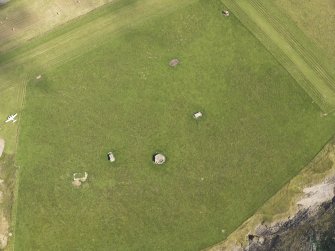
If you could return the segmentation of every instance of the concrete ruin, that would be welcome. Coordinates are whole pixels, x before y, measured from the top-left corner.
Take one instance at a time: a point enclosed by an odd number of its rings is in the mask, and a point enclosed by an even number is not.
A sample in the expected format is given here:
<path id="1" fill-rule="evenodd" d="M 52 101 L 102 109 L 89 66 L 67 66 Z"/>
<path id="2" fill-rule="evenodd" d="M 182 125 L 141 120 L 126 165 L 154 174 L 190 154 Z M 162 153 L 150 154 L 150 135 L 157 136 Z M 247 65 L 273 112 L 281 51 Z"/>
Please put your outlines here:
<path id="1" fill-rule="evenodd" d="M 194 112 L 193 117 L 194 119 L 198 119 L 202 117 L 203 115 L 200 111 L 195 113 Z"/>
<path id="2" fill-rule="evenodd" d="M 166 157 L 162 154 L 158 153 L 153 156 L 153 160 L 155 164 L 160 165 L 164 164 L 166 160 Z"/>
<path id="3" fill-rule="evenodd" d="M 88 177 L 88 173 L 86 171 L 84 174 L 80 173 L 75 173 L 73 174 L 73 178 L 72 185 L 76 187 L 80 187 L 82 183 L 86 182 Z"/>

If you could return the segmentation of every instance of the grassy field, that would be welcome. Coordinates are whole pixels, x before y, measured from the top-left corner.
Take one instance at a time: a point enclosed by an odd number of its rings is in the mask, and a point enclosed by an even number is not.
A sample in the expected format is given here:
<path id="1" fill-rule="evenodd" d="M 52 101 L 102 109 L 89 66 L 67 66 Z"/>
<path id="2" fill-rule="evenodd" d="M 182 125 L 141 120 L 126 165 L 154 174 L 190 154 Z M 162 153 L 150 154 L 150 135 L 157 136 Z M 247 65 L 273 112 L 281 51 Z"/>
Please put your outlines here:
<path id="1" fill-rule="evenodd" d="M 276 58 L 290 73 L 300 85 L 325 112 L 330 112 L 335 110 L 335 71 L 330 70 L 328 65 L 318 59 L 312 51 L 313 47 L 308 39 L 306 39 L 298 28 L 292 29 L 295 25 L 285 20 L 269 1 L 247 1 L 243 0 L 239 1 L 223 0 L 229 7 L 258 39 L 267 47 Z"/>
<path id="2" fill-rule="evenodd" d="M 18 55 L 21 61 L 23 58 L 22 48 L 26 51 L 32 47 L 36 47 L 36 42 L 29 43 L 28 47 L 22 46 L 28 41 L 36 41 L 35 37 L 43 35 L 43 39 L 39 38 L 37 43 L 45 42 L 45 32 L 80 16 L 110 2 L 109 0 L 94 0 L 81 2 L 60 0 L 50 1 L 40 1 L 16 0 L 0 6 L 0 61 L 3 62 L 8 58 L 8 52 L 11 51 L 10 55 Z M 0 72 L 0 137 L 7 139 L 5 151 L 9 154 L 14 154 L 17 141 L 18 124 L 4 124 L 3 122 L 8 115 L 14 113 L 18 112 L 20 117 L 22 109 L 22 104 L 25 94 L 26 75 L 29 70 L 22 71 L 20 63 L 10 58 L 9 62 L 12 64 L 8 67 L 1 63 Z M 27 65 L 30 64 L 32 52 L 25 57 Z"/>
<path id="3" fill-rule="evenodd" d="M 37 36 L 22 46 L 11 50 L 7 48 L 1 55 L 0 60 L 0 102 L 1 106 L 0 115 L 3 121 L 9 114 L 18 112 L 20 118 L 27 79 L 34 78 L 50 67 L 55 67 L 75 58 L 82 53 L 93 50 L 95 48 L 107 43 L 111 39 L 123 32 L 126 27 L 131 27 L 160 14 L 172 12 L 178 6 L 182 6 L 188 4 L 191 0 L 178 1 L 178 5 L 175 5 L 175 0 L 167 0 L 163 2 L 159 2 L 155 0 L 144 0 L 139 4 L 133 0 L 126 0 L 113 3 L 91 12 L 90 15 L 82 16 L 77 18 L 68 24 L 59 26 L 52 31 L 41 36 Z M 17 134 L 17 125 L 6 125 L 1 122 L 0 136 L 6 139 L 7 144 L 6 151 L 13 153 L 15 147 Z M 15 5 L 8 10 L 18 8 L 22 5 Z"/>
<path id="4" fill-rule="evenodd" d="M 297 202 L 301 200 L 303 196 L 306 196 L 306 191 L 304 194 L 304 188 L 314 186 L 321 184 L 327 180 L 331 180 L 331 177 L 334 177 L 335 171 L 334 160 L 333 156 L 335 149 L 334 139 L 332 139 L 315 157 L 308 165 L 303 168 L 301 172 L 292 179 L 284 186 L 260 208 L 257 211 L 254 215 L 245 222 L 224 241 L 208 249 L 210 251 L 234 250 L 234 247 L 240 244 L 248 245 L 247 235 L 251 233 L 256 233 L 255 229 L 261 224 L 269 226 L 273 225 L 277 222 L 281 222 L 293 217 L 299 210 Z M 328 248 L 320 250 L 332 250 Z M 293 250 L 292 249 L 280 249 L 283 250 Z"/>
<path id="5" fill-rule="evenodd" d="M 0 53 L 13 48 L 14 48 L 35 37 L 43 34 L 56 26 L 67 22 L 75 18 L 91 11 L 107 3 L 112 2 L 109 0 L 72 1 L 64 0 L 54 0 L 50 1 L 46 0 L 36 0 L 32 1 L 26 0 L 12 0 L 7 4 L 0 7 Z"/>
<path id="6" fill-rule="evenodd" d="M 277 24 L 280 23 L 280 25 L 292 39 L 296 41 L 309 57 L 310 62 L 316 61 L 334 80 L 335 76 L 334 54 L 335 48 L 330 45 L 334 45 L 329 41 L 333 40 L 334 34 L 331 30 L 334 29 L 332 25 L 335 15 L 331 12 L 334 10 L 335 6 L 327 0 L 316 1 L 314 0 L 302 3 L 299 8 L 294 1 L 284 0 L 277 0 L 271 1 L 261 0 L 257 2 L 262 5 L 265 10 L 276 20 Z M 304 26 L 297 20 L 299 19 L 304 20 Z M 314 34 L 309 30 L 314 30 Z M 305 56 L 306 60 L 308 57 Z M 317 32 L 320 34 L 315 34 Z"/>
<path id="7" fill-rule="evenodd" d="M 334 44 L 335 32 L 335 25 L 334 27 L 335 19 L 335 5 L 334 1 L 330 0 L 322 0 L 300 1 L 299 2 L 290 0 L 274 0 L 272 1 L 267 1 L 273 3 L 295 22 L 295 24 L 315 43 L 322 49 L 324 50 L 322 54 L 327 56 L 334 61 L 335 57 L 335 48 Z"/>
<path id="8" fill-rule="evenodd" d="M 185 6 L 192 1 L 177 2 L 171 1 L 160 2 L 147 0 L 141 6 L 135 1 L 128 1 L 113 7 L 109 6 L 94 13 L 32 42 L 22 49 L 4 55 L 2 63 L 6 68 L 24 64 L 29 79 L 20 136 L 18 162 L 21 167 L 15 238 L 15 250 L 196 250 L 223 240 L 312 159 L 334 132 L 335 119 L 333 115 L 322 117 L 318 108 L 288 73 L 263 46 L 233 15 L 228 18 L 222 17 L 221 10 L 225 8 L 219 0 L 201 1 Z M 89 173 L 88 183 L 78 190 L 71 186 L 72 173 L 85 171 Z M 169 158 L 165 166 L 158 167 L 151 164 L 151 155 L 160 150 Z M 117 161 L 113 165 L 106 160 L 106 153 L 111 150 L 115 153 Z M 192 120 L 192 113 L 199 110 L 205 114 L 199 122 Z M 182 63 L 174 69 L 169 67 L 168 61 L 178 57 Z M 41 81 L 34 78 L 39 72 L 43 75 Z M 84 47 L 94 41 L 96 46 Z"/>

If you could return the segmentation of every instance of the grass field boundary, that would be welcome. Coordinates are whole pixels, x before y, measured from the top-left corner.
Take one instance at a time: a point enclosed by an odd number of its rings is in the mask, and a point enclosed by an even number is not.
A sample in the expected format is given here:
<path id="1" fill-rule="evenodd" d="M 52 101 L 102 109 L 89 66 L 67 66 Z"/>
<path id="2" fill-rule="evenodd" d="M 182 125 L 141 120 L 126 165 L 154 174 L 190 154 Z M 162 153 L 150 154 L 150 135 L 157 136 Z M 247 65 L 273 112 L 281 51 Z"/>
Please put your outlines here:
<path id="1" fill-rule="evenodd" d="M 240 20 L 258 39 L 292 76 L 297 82 L 324 112 L 328 113 L 334 111 L 335 107 L 335 83 L 333 79 L 315 57 L 309 53 L 307 49 L 303 47 L 291 33 L 289 33 L 274 17 L 270 20 L 265 7 L 254 1 L 243 1 L 221 0 Z"/>
<path id="2" fill-rule="evenodd" d="M 254 230 L 261 222 L 265 222 L 269 225 L 279 221 L 287 219 L 287 217 L 294 215 L 299 211 L 297 207 L 297 201 L 304 195 L 303 188 L 312 186 L 323 182 L 325 179 L 333 177 L 335 172 L 332 154 L 334 150 L 335 135 L 334 134 L 328 142 L 318 151 L 306 166 L 295 176 L 286 182 L 282 188 L 267 200 L 265 202 L 257 211 L 254 215 L 247 219 L 234 231 L 224 240 L 207 248 L 203 249 L 203 251 L 207 251 L 230 250 L 233 246 L 240 245 L 247 245 L 247 235 Z M 329 163 L 331 163 L 329 168 Z"/>
<path id="3" fill-rule="evenodd" d="M 176 5 L 172 4 L 177 0 L 170 0 L 163 4 L 158 4 L 152 0 L 148 0 L 140 5 L 127 3 L 122 1 L 117 1 L 112 4 L 107 4 L 92 11 L 84 15 L 80 16 L 49 31 L 42 35 L 36 37 L 21 47 L 13 49 L 6 52 L 1 56 L 0 63 L 1 68 L 9 67 L 17 63 L 22 64 L 33 58 L 43 55 L 47 62 L 52 64 L 52 61 L 60 61 L 58 65 L 66 62 L 67 54 L 73 50 L 79 48 L 85 52 L 95 48 L 103 44 L 98 43 L 98 38 L 105 37 L 106 41 L 111 35 L 119 33 L 126 27 L 130 28 L 148 20 L 153 17 L 163 15 L 167 13 L 172 13 L 175 9 L 184 7 L 194 2 L 194 0 L 184 0 Z M 57 56 L 51 58 L 51 52 L 55 53 L 56 50 Z M 128 17 L 126 21 L 122 21 L 124 16 Z"/>
<path id="4" fill-rule="evenodd" d="M 153 0 L 146 0 L 139 5 L 130 1 L 125 2 L 121 1 L 117 1 L 112 4 L 107 4 L 88 13 L 72 20 L 46 33 L 45 36 L 38 36 L 31 41 L 19 48 L 5 52 L 1 57 L 0 62 L 0 71 L 6 73 L 13 71 L 15 67 L 24 65 L 25 69 L 29 67 L 31 72 L 35 72 L 35 68 L 55 67 L 59 66 L 79 56 L 107 43 L 109 39 L 113 39 L 113 37 L 118 36 L 130 28 L 161 15 L 165 15 L 171 13 L 176 9 L 184 7 L 194 2 L 194 0 L 184 0 L 175 4 L 176 0 L 170 0 L 163 4 L 160 4 Z M 78 48 L 82 52 L 78 54 Z"/>
<path id="5" fill-rule="evenodd" d="M 62 0 L 48 1 L 38 0 L 33 3 L 27 0 L 22 0 L 18 1 L 12 1 L 1 8 L 0 15 L 0 19 L 4 20 L 0 28 L 0 32 L 2 35 L 0 39 L 0 50 L 3 52 L 19 47 L 24 43 L 32 39 L 37 36 L 43 36 L 50 30 L 75 18 L 86 14 L 94 10 L 112 2 L 114 3 L 120 0 L 102 0 L 82 1 L 84 2 Z"/>
<path id="6" fill-rule="evenodd" d="M 317 58 L 313 56 L 311 52 L 299 42 L 293 33 L 289 31 L 288 27 L 284 26 L 276 16 L 269 12 L 268 8 L 260 2 L 253 0 L 249 0 L 253 5 L 273 26 L 278 31 L 284 36 L 293 48 L 297 50 L 304 59 L 315 71 L 324 81 L 332 90 L 335 90 L 335 84 L 334 80 L 324 67 L 319 63 Z"/>
<path id="7" fill-rule="evenodd" d="M 15 169 L 16 167 L 15 178 L 15 184 L 13 194 L 13 202 L 11 214 L 10 219 L 10 227 L 12 232 L 14 232 L 13 236 L 12 236 L 11 240 L 5 250 L 9 250 L 13 251 L 15 246 L 15 241 L 16 233 L 15 235 L 16 225 L 16 219 L 18 199 L 18 195 L 20 179 L 20 166 L 17 165 L 16 157 L 15 155 L 14 164 Z M 23 109 L 25 104 L 27 85 L 28 82 L 27 79 L 24 79 L 19 90 L 18 97 L 18 98 L 20 106 L 19 112 L 20 110 L 20 120 L 18 121 L 17 130 L 16 141 L 15 145 L 16 149 L 15 148 L 15 153 L 17 153 L 18 146 L 19 144 L 20 126 L 23 116 Z"/>
<path id="8" fill-rule="evenodd" d="M 38 56 L 43 78 L 38 82 L 34 75 L 28 72 L 28 95 L 21 103 L 24 106 L 24 121 L 21 123 L 20 141 L 16 163 L 22 167 L 18 172 L 18 199 L 13 210 L 17 223 L 13 243 L 16 249 L 66 250 L 66 245 L 69 249 L 78 249 L 78 242 L 85 249 L 127 249 L 130 244 L 133 249 L 142 249 L 146 246 L 166 246 L 166 250 L 176 249 L 176 242 L 190 247 L 199 242 L 198 247 L 219 241 L 262 205 L 266 198 L 282 187 L 283 177 L 297 173 L 291 171 L 303 166 L 300 157 L 310 152 L 315 153 L 325 137 L 327 128 L 320 133 L 323 140 L 320 143 L 307 137 L 320 131 L 313 126 L 321 122 L 323 126 L 328 120 L 319 117 L 317 107 L 310 103 L 312 101 L 297 87 L 294 80 L 234 16 L 230 20 L 222 17 L 219 10 L 222 8 L 221 2 L 213 1 L 213 6 L 207 6 L 207 1 L 170 16 L 166 20 L 157 20 L 155 15 L 149 26 L 135 28 L 133 36 L 119 37 L 109 28 L 109 35 L 102 38 L 115 38 L 108 45 L 86 54 L 75 47 L 80 58 L 54 70 L 41 67 L 52 58 Z M 73 190 L 70 182 L 74 169 L 86 169 L 92 178 L 92 184 L 88 190 Z M 152 168 L 150 156 L 155 149 L 165 152 L 170 160 L 165 170 Z M 120 168 L 110 169 L 110 164 L 102 157 L 111 144 L 117 146 L 116 153 L 120 157 L 116 163 Z M 289 137 L 292 142 L 305 143 L 308 139 L 312 143 L 304 146 L 286 141 L 284 147 L 277 147 L 283 133 L 308 128 L 309 136 L 293 132 Z M 296 155 L 292 156 L 280 151 L 285 158 L 274 159 L 275 166 L 268 162 L 274 156 L 282 156 L 276 152 L 285 149 L 285 146 L 295 145 Z M 192 110 L 204 110 L 209 120 L 192 123 Z M 169 68 L 168 63 L 172 55 L 184 61 L 177 69 Z M 71 231 L 57 231 L 63 222 L 72 222 L 74 233 L 81 233 L 71 236 Z M 185 227 L 186 238 L 174 242 L 177 231 Z M 268 74 L 268 71 L 254 71 L 248 67 L 259 64 L 275 74 Z M 264 195 L 259 184 L 264 181 L 272 186 Z M 149 205 L 154 195 L 158 199 L 157 212 L 148 210 L 156 206 Z M 273 168 L 267 172 L 267 166 L 289 167 L 276 174 Z M 307 107 L 306 115 L 296 122 L 296 114 Z M 136 157 L 122 159 L 122 151 L 136 154 Z M 183 43 L 170 51 L 171 45 L 178 41 L 178 32 Z M 80 225 L 86 218 L 95 224 L 86 225 L 86 229 Z M 209 154 L 195 154 L 205 146 Z M 141 73 L 152 76 L 140 82 Z M 143 45 L 139 43 L 138 33 L 144 37 Z M 291 100 L 297 99 L 297 106 L 291 107 Z M 240 36 L 227 36 L 227 30 Z M 247 208 L 235 215 L 236 208 Z M 144 72 L 142 63 L 149 61 Z M 142 197 L 137 191 L 149 192 Z M 273 176 L 281 179 L 276 185 Z M 47 157 L 54 154 L 56 162 Z M 259 166 L 260 172 L 252 178 Z M 213 155 L 214 148 L 221 152 Z M 208 83 L 208 88 L 203 88 L 203 83 Z M 81 238 L 88 233 L 91 238 Z M 133 108 L 139 106 L 143 112 Z M 96 192 L 107 197 L 96 196 Z M 75 153 L 88 158 L 80 158 Z M 269 85 L 269 82 L 282 84 Z M 101 114 L 110 114 L 110 116 L 100 116 Z M 265 164 L 259 158 L 264 157 Z M 157 92 L 157 85 L 162 92 Z M 43 227 L 48 223 L 49 229 Z"/>

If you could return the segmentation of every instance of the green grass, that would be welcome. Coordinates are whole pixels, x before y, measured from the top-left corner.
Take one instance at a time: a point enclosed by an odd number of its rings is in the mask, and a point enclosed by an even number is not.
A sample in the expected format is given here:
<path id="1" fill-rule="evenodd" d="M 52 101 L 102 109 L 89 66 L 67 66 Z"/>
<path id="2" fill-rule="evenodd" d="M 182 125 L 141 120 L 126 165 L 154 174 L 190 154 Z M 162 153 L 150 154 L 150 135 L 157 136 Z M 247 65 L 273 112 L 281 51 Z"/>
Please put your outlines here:
<path id="1" fill-rule="evenodd" d="M 276 57 L 279 61 L 285 67 L 301 86 L 315 101 L 326 113 L 335 110 L 335 86 L 334 75 L 328 69 L 328 67 L 324 67 L 320 61 L 311 53 L 310 48 L 305 47 L 305 41 L 295 34 L 290 32 L 289 26 L 285 26 L 286 22 L 282 22 L 278 16 L 278 12 L 273 11 L 273 6 L 268 1 L 264 1 L 264 5 L 261 1 L 234 1 L 226 0 L 222 2 L 225 2 L 248 28 L 249 28 Z"/>
<path id="2" fill-rule="evenodd" d="M 272 6 L 275 6 L 288 16 L 314 43 L 318 45 L 319 49 L 317 52 L 324 51 L 320 53 L 329 58 L 334 64 L 335 54 L 335 49 L 334 45 L 335 33 L 334 27 L 335 17 L 334 13 L 335 9 L 334 1 L 330 0 L 317 0 L 303 1 L 279 0 L 266 1 L 271 2 Z M 331 67 L 335 70 L 335 66 Z"/>
<path id="3" fill-rule="evenodd" d="M 4 138 L 6 143 L 5 146 L 5 152 L 9 154 L 14 154 L 16 150 L 17 142 L 18 122 L 14 123 L 5 123 L 7 116 L 11 114 L 18 113 L 18 121 L 21 116 L 21 108 L 22 100 L 25 94 L 25 87 L 24 83 L 20 82 L 17 84 L 11 85 L 8 87 L 0 89 L 0 108 L 1 106 L 0 115 L 0 138 Z"/>
<path id="4" fill-rule="evenodd" d="M 0 53 L 20 46 L 35 37 L 43 34 L 58 25 L 63 24 L 77 17 L 95 9 L 106 3 L 113 2 L 110 0 L 97 0 L 83 1 L 79 3 L 77 1 L 57 0 L 35 0 L 34 2 L 27 0 L 16 0 L 0 6 L 0 19 L 1 23 L 0 28 Z M 12 28 L 16 29 L 13 32 Z"/>
<path id="5" fill-rule="evenodd" d="M 35 68 L 39 67 L 42 69 L 61 65 L 68 61 L 78 57 L 78 48 L 81 48 L 81 53 L 93 50 L 97 47 L 102 46 L 119 34 L 124 32 L 125 29 L 135 26 L 151 18 L 173 12 L 176 8 L 187 5 L 196 0 L 166 0 L 162 2 L 155 0 L 144 0 L 140 3 L 136 0 L 125 0 L 123 1 L 116 1 L 115 3 L 106 5 L 102 8 L 100 8 L 87 15 L 76 18 L 73 22 L 58 27 L 54 30 L 41 36 L 36 37 L 31 41 L 16 49 L 7 51 L 1 57 L 0 62 L 2 65 L 1 74 L 8 72 L 8 68 L 19 65 L 25 65 L 26 72 L 31 64 Z"/>
<path id="6" fill-rule="evenodd" d="M 55 67 L 63 64 L 75 58 L 79 55 L 109 42 L 108 41 L 121 34 L 126 27 L 131 27 L 155 16 L 172 12 L 175 8 L 186 5 L 194 0 L 187 0 L 177 1 L 178 5 L 175 4 L 177 0 L 168 0 L 161 2 L 154 0 L 143 0 L 140 5 L 136 0 L 124 0 L 109 4 L 104 6 L 93 11 L 88 15 L 82 16 L 77 18 L 70 23 L 60 26 L 48 33 L 38 36 L 19 47 L 12 50 L 5 51 L 1 54 L 0 61 L 0 104 L 1 106 L 0 115 L 3 121 L 11 113 L 18 112 L 20 113 L 22 109 L 22 101 L 24 98 L 26 80 L 35 77 L 51 67 Z M 5 125 L 0 122 L 0 137 L 5 138 L 7 145 L 6 149 L 11 153 L 15 151 L 17 134 L 17 127 Z M 15 10 L 18 6 L 9 5 Z"/>
<path id="7" fill-rule="evenodd" d="M 88 51 L 80 47 L 71 51 L 78 56 L 63 63 L 45 66 L 42 80 L 38 81 L 31 77 L 28 86 L 20 139 L 18 161 L 21 167 L 15 238 L 15 250 L 197 250 L 223 240 L 312 159 L 314 155 L 332 135 L 335 119 L 332 115 L 321 118 L 318 108 L 287 72 L 262 45 L 233 15 L 226 19 L 220 14 L 223 7 L 219 1 L 200 1 L 187 7 L 175 5 L 172 15 L 163 12 L 137 24 L 122 26 L 122 33 L 111 32 L 97 37 L 98 47 Z M 71 182 L 73 172 L 85 172 L 89 174 L 88 183 L 79 189 L 72 188 Z M 152 165 L 151 154 L 161 150 L 168 158 L 166 165 L 159 167 Z M 177 57 L 182 62 L 175 70 L 168 66 L 169 59 Z M 116 154 L 116 164 L 110 164 L 105 155 L 111 150 Z M 199 110 L 205 114 L 199 122 L 192 120 L 192 113 Z M 40 46 L 46 48 L 63 37 L 59 36 Z M 38 64 L 32 64 L 28 69 L 38 71 L 42 69 Z M 83 37 L 79 44 L 91 41 L 91 36 Z M 35 58 L 44 62 L 48 56 Z"/>
<path id="8" fill-rule="evenodd" d="M 276 20 L 277 24 L 280 23 L 281 29 L 285 29 L 287 34 L 294 40 L 296 41 L 296 48 L 302 48 L 299 50 L 304 50 L 306 55 L 304 58 L 313 64 L 319 64 L 321 68 L 327 72 L 327 74 L 331 75 L 334 80 L 335 74 L 334 57 L 330 46 L 326 48 L 322 41 L 328 44 L 334 34 L 327 29 L 332 29 L 332 26 L 326 23 L 331 21 L 332 16 L 325 13 L 325 9 L 328 8 L 327 12 L 331 12 L 334 6 L 324 4 L 330 0 L 326 0 L 316 1 L 314 0 L 302 3 L 298 11 L 296 3 L 291 2 L 295 7 L 289 5 L 287 0 L 279 0 L 271 1 L 262 0 L 258 1 L 272 18 Z M 296 18 L 306 19 L 306 15 L 298 12 L 306 12 L 315 17 L 317 14 L 318 18 L 313 21 L 309 20 L 305 20 L 305 24 L 308 28 L 323 34 L 311 36 L 307 30 L 296 21 Z M 311 6 L 315 7 L 314 12 L 309 10 Z M 296 13 L 293 17 L 292 12 Z M 309 5 L 309 8 L 305 7 Z"/>

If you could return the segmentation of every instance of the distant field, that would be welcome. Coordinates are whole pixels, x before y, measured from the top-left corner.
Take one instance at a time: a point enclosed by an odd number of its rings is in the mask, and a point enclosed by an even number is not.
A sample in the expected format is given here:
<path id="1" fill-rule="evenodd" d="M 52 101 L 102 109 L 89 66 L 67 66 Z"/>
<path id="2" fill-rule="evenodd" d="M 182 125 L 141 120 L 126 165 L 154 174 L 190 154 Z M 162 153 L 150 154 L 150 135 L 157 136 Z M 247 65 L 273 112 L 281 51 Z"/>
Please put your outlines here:
<path id="1" fill-rule="evenodd" d="M 20 45 L 36 36 L 41 35 L 58 25 L 62 24 L 77 17 L 95 9 L 107 3 L 111 2 L 111 0 L 91 0 L 87 1 L 67 0 L 54 0 L 50 1 L 46 0 L 36 0 L 32 1 L 26 0 L 12 0 L 5 5 L 0 6 L 0 52 L 4 52 L 4 51 Z"/>
<path id="2" fill-rule="evenodd" d="M 335 67 L 331 66 L 330 60 L 327 60 L 326 54 L 308 39 L 304 34 L 284 13 L 279 11 L 274 4 L 268 1 L 246 0 L 235 1 L 231 0 L 222 0 L 241 21 L 262 43 L 266 47 L 294 78 L 301 87 L 308 93 L 324 112 L 328 113 L 335 111 Z"/>
<path id="3" fill-rule="evenodd" d="M 324 54 L 326 55 L 335 62 L 335 42 L 334 44 L 335 36 L 335 2 L 332 0 L 313 0 L 305 1 L 283 0 L 272 0 L 276 5 L 279 8 L 291 18 L 302 31 L 310 38 L 320 47 L 324 50 Z"/>
<path id="4" fill-rule="evenodd" d="M 290 75 L 250 32 L 232 14 L 228 19 L 222 16 L 223 3 L 216 0 L 203 0 L 186 6 L 175 2 L 173 13 L 165 12 L 139 19 L 137 9 L 151 14 L 149 6 L 157 7 L 159 2 L 145 1 L 152 5 L 137 5 L 137 1 L 129 1 L 115 9 L 109 6 L 96 12 L 86 28 L 93 33 L 95 24 L 98 30 L 93 37 L 77 22 L 47 35 L 47 39 L 32 41 L 34 45 L 5 56 L 4 64 L 27 64 L 32 57 L 32 63 L 22 69 L 28 73 L 29 79 L 20 136 L 18 163 L 21 168 L 15 239 L 15 250 L 198 250 L 223 240 L 312 159 L 334 132 L 335 116 L 321 117 L 318 108 Z M 85 171 L 89 173 L 88 183 L 78 190 L 71 186 L 72 173 Z M 156 150 L 167 154 L 167 164 L 161 167 L 153 166 L 151 156 Z M 112 150 L 117 160 L 114 165 L 107 161 L 106 153 Z M 178 58 L 182 62 L 174 69 L 167 65 L 172 58 Z M 204 117 L 197 122 L 191 116 L 194 111 L 203 111 Z M 98 46 L 88 49 L 84 47 L 91 40 Z M 36 80 L 32 72 L 43 74 L 42 80 Z M 114 19 L 118 21 L 113 28 Z"/>

